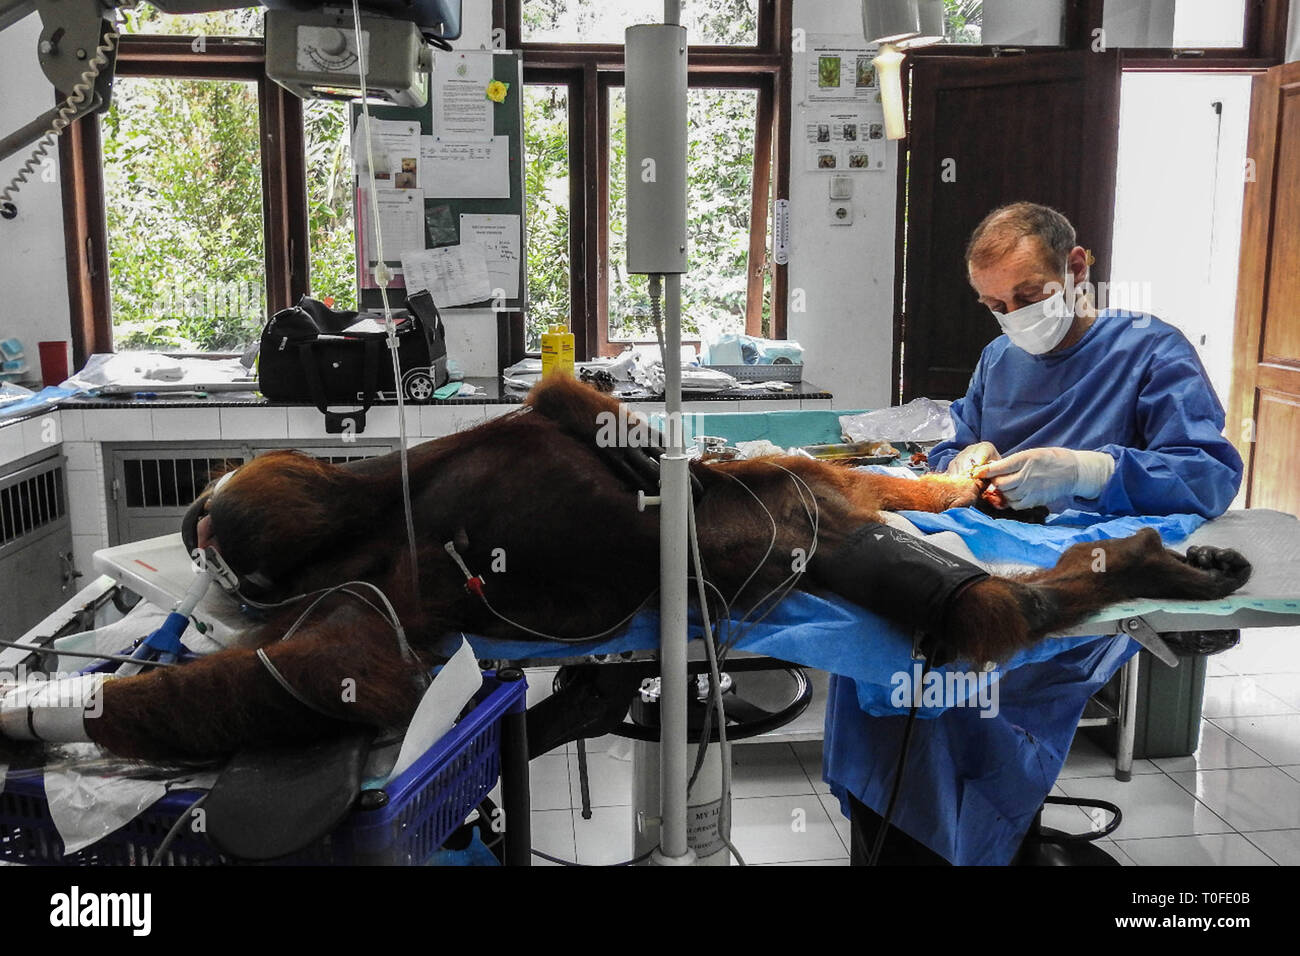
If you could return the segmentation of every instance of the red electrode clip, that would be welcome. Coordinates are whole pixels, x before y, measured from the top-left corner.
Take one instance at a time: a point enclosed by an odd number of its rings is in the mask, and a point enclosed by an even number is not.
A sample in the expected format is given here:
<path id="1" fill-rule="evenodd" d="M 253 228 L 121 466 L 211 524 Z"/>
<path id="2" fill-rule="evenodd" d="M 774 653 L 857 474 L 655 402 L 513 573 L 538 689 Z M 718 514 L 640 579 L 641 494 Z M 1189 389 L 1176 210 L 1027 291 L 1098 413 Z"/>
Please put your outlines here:
<path id="1" fill-rule="evenodd" d="M 465 587 L 468 592 L 484 600 L 483 588 L 485 583 L 482 578 L 471 573 L 460 556 L 453 542 L 449 541 L 444 544 L 444 548 L 463 573 L 466 579 Z"/>

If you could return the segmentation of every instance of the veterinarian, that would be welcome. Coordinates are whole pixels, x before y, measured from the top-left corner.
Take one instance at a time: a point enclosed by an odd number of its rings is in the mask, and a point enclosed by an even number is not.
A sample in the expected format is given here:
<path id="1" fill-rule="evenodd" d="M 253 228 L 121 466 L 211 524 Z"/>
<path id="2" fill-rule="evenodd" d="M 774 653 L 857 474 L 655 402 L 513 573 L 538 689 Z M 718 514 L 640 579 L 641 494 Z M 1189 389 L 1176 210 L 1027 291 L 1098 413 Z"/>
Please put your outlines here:
<path id="1" fill-rule="evenodd" d="M 930 467 L 988 479 L 1007 507 L 1022 509 L 1045 506 L 1055 513 L 1069 509 L 1112 515 L 1197 514 L 1210 519 L 1224 513 L 1237 491 L 1244 468 L 1238 452 L 1222 435 L 1225 415 L 1193 346 L 1179 330 L 1151 315 L 1114 310 L 1097 313 L 1088 294 L 1088 253 L 1075 242 L 1075 229 L 1062 214 L 1043 206 L 1021 202 L 992 212 L 974 232 L 966 255 L 969 278 L 983 305 L 990 309 L 1005 333 L 985 348 L 965 396 L 950 408 L 957 435 L 931 451 Z"/>
<path id="2" fill-rule="evenodd" d="M 1087 293 L 1089 258 L 1066 217 L 1044 206 L 1020 202 L 994 211 L 976 228 L 966 252 L 970 283 L 1006 333 L 984 349 L 965 397 L 951 405 L 957 435 L 931 451 L 931 469 L 986 479 L 995 506 L 1019 509 L 1039 507 L 1113 515 L 1222 514 L 1236 495 L 1243 472 L 1241 457 L 1222 435 L 1226 417 L 1195 351 L 1181 332 L 1154 316 L 1113 310 L 1097 312 Z M 966 707 L 915 723 L 904 788 L 879 863 L 1009 863 L 1061 765 L 1041 757 L 1045 740 L 1062 763 L 1084 705 L 1129 654 L 1128 638 L 1100 640 L 1002 675 L 999 715 L 991 720 Z M 853 863 L 866 862 L 888 804 L 906 717 L 871 717 L 860 708 L 852 680 L 834 677 L 827 708 L 824 775 L 850 812 Z"/>

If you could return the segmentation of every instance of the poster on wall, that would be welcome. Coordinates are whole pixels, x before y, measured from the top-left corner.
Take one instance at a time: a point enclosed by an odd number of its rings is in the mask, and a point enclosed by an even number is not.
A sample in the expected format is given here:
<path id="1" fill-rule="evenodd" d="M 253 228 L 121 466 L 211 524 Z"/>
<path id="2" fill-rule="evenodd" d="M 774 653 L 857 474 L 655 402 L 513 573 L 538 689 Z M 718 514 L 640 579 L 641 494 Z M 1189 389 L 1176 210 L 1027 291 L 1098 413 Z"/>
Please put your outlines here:
<path id="1" fill-rule="evenodd" d="M 877 47 L 873 45 L 847 43 L 844 35 L 808 36 L 804 72 L 804 104 L 880 103 L 879 82 L 873 62 L 877 54 Z"/>
<path id="2" fill-rule="evenodd" d="M 805 109 L 803 115 L 803 134 L 807 147 L 807 171 L 879 171 L 885 168 L 885 134 L 882 114 L 868 106 L 852 104 L 840 109 Z"/>

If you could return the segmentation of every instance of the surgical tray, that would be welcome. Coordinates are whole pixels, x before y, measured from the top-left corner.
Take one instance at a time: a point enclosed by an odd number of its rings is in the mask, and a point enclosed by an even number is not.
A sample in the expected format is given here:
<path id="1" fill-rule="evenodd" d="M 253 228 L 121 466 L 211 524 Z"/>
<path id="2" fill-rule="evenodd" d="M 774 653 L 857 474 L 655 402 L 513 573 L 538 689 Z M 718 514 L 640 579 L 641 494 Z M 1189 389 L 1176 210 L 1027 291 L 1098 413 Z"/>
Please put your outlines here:
<path id="1" fill-rule="evenodd" d="M 331 834 L 301 851 L 273 862 L 277 865 L 418 865 L 426 862 L 488 794 L 500 775 L 502 722 L 507 713 L 523 710 L 527 681 L 504 682 L 488 672 L 472 708 L 442 739 L 381 791 L 364 791 L 367 796 Z M 146 865 L 153 861 L 154 851 L 177 819 L 202 794 L 198 790 L 171 791 L 136 818 L 91 846 L 67 856 L 48 809 L 42 778 L 13 777 L 0 790 L 0 860 L 35 865 Z M 166 852 L 166 865 L 200 866 L 232 863 L 201 838 L 184 830 Z"/>

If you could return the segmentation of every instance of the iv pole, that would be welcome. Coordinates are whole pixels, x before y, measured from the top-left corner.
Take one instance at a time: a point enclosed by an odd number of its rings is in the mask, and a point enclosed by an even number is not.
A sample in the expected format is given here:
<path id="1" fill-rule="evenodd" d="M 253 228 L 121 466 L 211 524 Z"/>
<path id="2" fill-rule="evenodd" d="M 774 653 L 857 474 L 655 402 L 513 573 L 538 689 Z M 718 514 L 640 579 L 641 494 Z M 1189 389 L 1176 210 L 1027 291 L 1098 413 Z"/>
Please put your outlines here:
<path id="1" fill-rule="evenodd" d="M 689 472 L 681 416 L 681 338 L 680 315 L 681 277 L 686 270 L 687 33 L 680 23 L 680 0 L 665 0 L 664 25 L 637 25 L 626 30 L 627 162 L 628 272 L 650 275 L 651 298 L 656 311 L 661 280 L 665 288 L 665 343 L 662 357 L 665 374 L 666 451 L 660 460 L 660 725 L 660 844 L 652 859 L 656 865 L 692 865 L 697 859 L 687 840 L 688 738 L 687 713 L 688 672 L 687 667 L 688 517 Z"/>

